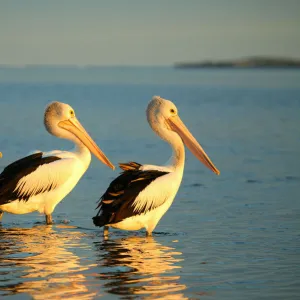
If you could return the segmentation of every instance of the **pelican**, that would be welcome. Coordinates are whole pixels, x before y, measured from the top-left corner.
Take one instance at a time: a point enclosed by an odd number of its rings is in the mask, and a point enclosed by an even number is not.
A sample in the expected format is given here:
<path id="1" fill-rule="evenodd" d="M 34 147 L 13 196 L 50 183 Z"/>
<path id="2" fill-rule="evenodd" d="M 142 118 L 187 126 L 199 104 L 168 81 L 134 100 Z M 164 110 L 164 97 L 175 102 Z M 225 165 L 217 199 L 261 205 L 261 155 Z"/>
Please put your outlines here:
<path id="1" fill-rule="evenodd" d="M 2 153 L 0 151 L 0 158 L 2 158 Z"/>
<path id="2" fill-rule="evenodd" d="M 57 205 L 75 186 L 87 169 L 91 160 L 91 155 L 90 151 L 103 163 L 113 169 L 113 165 L 99 148 L 78 120 L 75 115 L 74 109 L 69 105 L 61 102 L 52 102 L 46 108 L 44 115 L 44 124 L 47 131 L 51 134 L 57 137 L 67 139 L 75 143 L 75 148 L 72 152 L 55 150 L 48 152 L 41 152 L 39 151 L 14 162 L 6 167 L 0 175 L 0 218 L 4 212 L 15 214 L 24 214 L 36 211 L 45 214 L 47 225 L 52 223 L 52 213 Z"/>
<path id="3" fill-rule="evenodd" d="M 146 228 L 146 235 L 151 236 L 152 232 L 159 221 L 169 208 L 172 203 L 181 183 L 184 169 L 185 157 L 184 143 L 192 153 L 207 167 L 219 176 L 220 172 L 214 165 L 205 152 L 181 120 L 176 106 L 170 101 L 155 95 L 148 105 L 146 112 L 149 125 L 156 134 L 164 140 L 169 143 L 172 148 L 173 153 L 169 161 L 165 166 L 143 165 L 133 162 L 119 164 L 123 171 L 120 176 L 113 180 L 106 191 L 101 198 L 98 206 L 99 210 L 97 214 L 93 219 L 94 224 L 100 227 L 104 226 L 104 236 L 107 236 L 109 227 L 125 230 L 138 230 L 142 228 Z"/>

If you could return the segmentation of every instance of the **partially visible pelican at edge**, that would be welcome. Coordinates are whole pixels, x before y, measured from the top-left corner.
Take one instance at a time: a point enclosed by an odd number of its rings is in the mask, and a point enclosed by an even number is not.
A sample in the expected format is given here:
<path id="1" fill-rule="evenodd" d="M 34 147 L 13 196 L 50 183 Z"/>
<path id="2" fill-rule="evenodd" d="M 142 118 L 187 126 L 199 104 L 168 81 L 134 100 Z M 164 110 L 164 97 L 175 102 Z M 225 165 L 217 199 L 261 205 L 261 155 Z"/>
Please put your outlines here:
<path id="1" fill-rule="evenodd" d="M 185 161 L 185 144 L 192 153 L 207 167 L 219 176 L 219 171 L 213 164 L 205 152 L 181 120 L 176 106 L 170 101 L 155 95 L 148 105 L 146 113 L 148 122 L 152 129 L 157 135 L 170 144 L 173 153 L 169 161 L 166 166 L 144 165 L 133 162 L 125 163 L 121 163 L 120 166 L 123 171 L 120 176 L 113 180 L 106 191 L 101 198 L 98 206 L 99 210 L 97 214 L 93 219 L 94 224 L 100 227 L 104 226 L 104 235 L 108 235 L 108 228 L 111 227 L 126 230 L 138 230 L 145 227 L 148 236 L 150 236 L 161 218 L 170 207 L 175 197 L 180 186 L 183 174 Z"/>
<path id="2" fill-rule="evenodd" d="M 55 150 L 48 152 L 37 152 L 14 162 L 6 167 L 0 175 L 0 220 L 4 212 L 15 214 L 24 214 L 36 211 L 45 214 L 47 225 L 52 223 L 52 213 L 57 205 L 75 186 L 87 169 L 91 160 L 91 155 L 90 151 L 103 163 L 114 170 L 114 166 L 96 144 L 78 120 L 73 109 L 70 105 L 59 102 L 53 102 L 46 107 L 44 118 L 44 124 L 48 132 L 57 137 L 67 139 L 73 142 L 76 146 L 72 152 Z"/>

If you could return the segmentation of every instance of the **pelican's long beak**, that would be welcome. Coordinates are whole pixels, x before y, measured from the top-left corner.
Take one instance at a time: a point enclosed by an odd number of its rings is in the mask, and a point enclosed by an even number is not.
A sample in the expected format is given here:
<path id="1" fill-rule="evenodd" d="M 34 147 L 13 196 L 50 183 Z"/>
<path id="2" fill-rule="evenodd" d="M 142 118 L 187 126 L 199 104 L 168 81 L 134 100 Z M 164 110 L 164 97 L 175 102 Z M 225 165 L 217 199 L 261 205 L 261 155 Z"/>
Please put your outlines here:
<path id="1" fill-rule="evenodd" d="M 0 158 L 2 158 L 2 153 L 0 151 Z"/>
<path id="2" fill-rule="evenodd" d="M 64 129 L 67 130 L 75 135 L 92 153 L 102 162 L 106 165 L 114 170 L 115 168 L 114 166 L 109 160 L 106 156 L 97 145 L 84 128 L 76 118 L 70 118 L 70 119 L 63 121 L 59 122 L 59 126 Z"/>
<path id="3" fill-rule="evenodd" d="M 184 124 L 181 120 L 179 116 L 173 116 L 166 120 L 168 125 L 170 126 L 173 131 L 177 132 L 183 141 L 184 143 L 188 148 L 194 155 L 197 158 L 207 167 L 211 170 L 218 175 L 220 174 L 220 171 L 216 168 L 203 149 Z"/>

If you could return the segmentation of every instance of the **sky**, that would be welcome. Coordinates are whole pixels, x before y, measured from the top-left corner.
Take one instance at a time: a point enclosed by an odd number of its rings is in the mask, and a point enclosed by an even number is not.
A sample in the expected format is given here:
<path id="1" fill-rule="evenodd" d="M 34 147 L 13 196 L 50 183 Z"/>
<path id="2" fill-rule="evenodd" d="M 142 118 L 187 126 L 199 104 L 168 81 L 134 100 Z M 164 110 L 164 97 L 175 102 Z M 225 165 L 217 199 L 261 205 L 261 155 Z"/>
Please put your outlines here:
<path id="1" fill-rule="evenodd" d="M 171 65 L 176 62 L 228 59 L 259 55 L 283 56 L 300 58 L 300 0 L 134 0 L 0 0 L 0 64 L 13 65 L 35 64 L 110 65 Z"/>

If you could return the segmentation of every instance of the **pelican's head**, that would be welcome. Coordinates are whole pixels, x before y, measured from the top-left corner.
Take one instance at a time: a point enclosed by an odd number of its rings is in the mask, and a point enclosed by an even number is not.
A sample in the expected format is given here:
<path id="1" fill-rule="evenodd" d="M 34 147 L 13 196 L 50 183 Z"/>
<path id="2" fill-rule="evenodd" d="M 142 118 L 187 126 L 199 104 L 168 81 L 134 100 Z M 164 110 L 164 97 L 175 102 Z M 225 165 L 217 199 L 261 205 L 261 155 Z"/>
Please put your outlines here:
<path id="1" fill-rule="evenodd" d="M 115 168 L 114 166 L 100 149 L 77 119 L 74 110 L 70 105 L 56 101 L 51 103 L 46 107 L 44 117 L 44 123 L 46 128 L 49 133 L 55 136 L 72 140 L 79 141 L 85 145 L 98 159 L 106 165 L 113 169 Z"/>
<path id="2" fill-rule="evenodd" d="M 181 120 L 178 114 L 178 110 L 174 103 L 168 100 L 162 98 L 158 96 L 154 96 L 148 105 L 147 110 L 147 118 L 149 123 L 151 127 L 157 134 L 163 138 L 171 131 L 176 133 L 180 137 L 183 142 L 193 154 L 197 158 L 207 167 L 219 176 L 220 172 L 214 165 L 211 161 L 206 153 Z M 174 135 L 171 139 L 176 138 Z M 172 143 L 172 140 L 169 141 Z"/>

